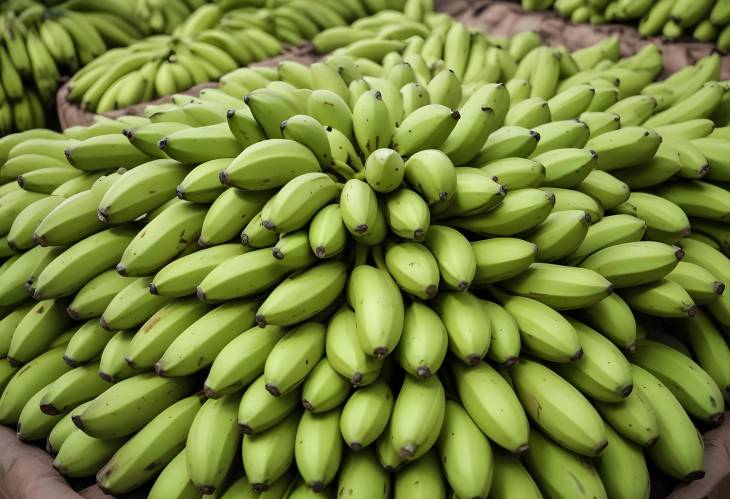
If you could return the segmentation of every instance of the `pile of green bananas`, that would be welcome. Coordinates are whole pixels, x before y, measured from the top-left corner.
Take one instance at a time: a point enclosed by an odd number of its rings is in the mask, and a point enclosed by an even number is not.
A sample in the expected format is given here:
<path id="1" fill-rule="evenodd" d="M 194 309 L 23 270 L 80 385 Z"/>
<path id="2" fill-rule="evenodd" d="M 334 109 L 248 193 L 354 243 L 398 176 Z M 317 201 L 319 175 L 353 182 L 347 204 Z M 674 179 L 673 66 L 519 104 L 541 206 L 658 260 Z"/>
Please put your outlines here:
<path id="1" fill-rule="evenodd" d="M 537 11 L 552 9 L 575 22 L 589 22 L 593 24 L 602 24 L 610 22 L 638 22 L 638 31 L 645 36 L 655 36 L 660 35 L 672 40 L 689 37 L 701 42 L 715 42 L 719 49 L 726 52 L 730 50 L 730 1 L 724 0 L 521 0 L 522 5 L 526 10 Z"/>
<path id="2" fill-rule="evenodd" d="M 382 23 L 381 16 L 365 17 L 382 10 L 391 24 L 399 24 L 408 19 L 402 12 L 403 4 L 401 0 L 366 1 L 362 0 L 310 2 L 306 0 L 278 0 L 266 6 L 257 6 L 258 2 L 226 2 L 206 4 L 194 11 L 185 22 L 176 28 L 171 36 L 157 35 L 140 41 L 123 50 L 109 52 L 98 58 L 74 75 L 70 82 L 69 101 L 80 103 L 83 109 L 100 113 L 129 106 L 186 90 L 195 85 L 217 80 L 223 75 L 243 66 L 281 54 L 283 50 L 283 43 L 297 44 L 329 32 L 324 38 L 330 39 L 342 30 L 349 30 L 348 25 L 355 20 Z M 394 36 L 405 38 L 413 33 L 401 32 L 382 40 L 386 50 L 391 52 L 405 43 Z M 431 14 L 436 20 L 442 17 Z"/>
<path id="3" fill-rule="evenodd" d="M 285 61 L 276 68 L 241 68 L 223 77 L 221 86 L 147 109 L 147 116 L 105 119 L 60 133 L 39 129 L 0 138 L 0 423 L 15 426 L 22 441 L 46 441 L 57 470 L 70 477 L 95 477 L 101 488 L 116 496 L 150 484 L 149 498 L 432 498 L 646 498 L 649 492 L 648 462 L 675 479 L 690 481 L 704 475 L 703 445 L 694 422 L 706 427 L 721 422 L 730 386 L 730 295 L 723 293 L 730 276 L 730 98 L 715 54 L 657 84 L 662 57 L 652 44 L 630 57 L 620 59 L 615 38 L 576 52 L 542 46 L 532 33 L 500 41 L 449 20 L 385 52 L 380 40 L 356 41 L 311 66 Z M 404 11 L 417 24 L 430 15 L 421 0 L 408 0 Z"/>

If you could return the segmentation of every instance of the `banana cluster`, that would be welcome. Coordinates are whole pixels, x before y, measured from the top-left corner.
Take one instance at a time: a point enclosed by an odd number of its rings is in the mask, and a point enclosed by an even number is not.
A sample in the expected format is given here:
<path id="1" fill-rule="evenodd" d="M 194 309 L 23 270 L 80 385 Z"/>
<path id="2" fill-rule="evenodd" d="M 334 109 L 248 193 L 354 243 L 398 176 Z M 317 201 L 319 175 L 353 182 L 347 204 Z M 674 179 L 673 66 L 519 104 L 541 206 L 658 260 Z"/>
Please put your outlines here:
<path id="1" fill-rule="evenodd" d="M 111 51 L 97 58 L 74 75 L 70 82 L 68 100 L 78 102 L 83 109 L 100 113 L 129 106 L 186 90 L 198 84 L 214 81 L 240 67 L 281 54 L 285 43 L 295 45 L 319 35 L 324 30 L 329 32 L 348 29 L 349 24 L 358 18 L 373 19 L 367 15 L 382 10 L 399 20 L 404 17 L 401 12 L 393 9 L 403 8 L 402 2 L 395 0 L 368 2 L 361 0 L 313 2 L 302 0 L 280 0 L 265 6 L 260 2 L 247 0 L 242 2 L 232 1 L 205 4 L 197 9 L 169 35 L 154 35 L 131 45 L 125 51 Z M 385 40 L 387 51 L 399 49 L 404 42 L 397 40 Z M 402 33 L 402 38 L 412 33 Z"/>
<path id="2" fill-rule="evenodd" d="M 216 497 L 349 498 L 646 498 L 650 491 L 648 463 L 677 480 L 691 481 L 704 475 L 704 449 L 695 421 L 705 427 L 721 423 L 730 390 L 730 295 L 723 292 L 730 277 L 730 137 L 728 97 L 715 54 L 659 83 L 661 56 L 654 45 L 621 59 L 616 38 L 576 52 L 543 46 L 533 33 L 497 40 L 429 10 L 422 0 L 407 0 L 402 15 L 429 35 L 411 35 L 392 51 L 356 40 L 309 66 L 285 60 L 276 68 L 241 68 L 221 77 L 221 86 L 148 108 L 144 117 L 100 118 L 94 125 L 58 132 L 36 129 L 0 138 L 0 419 L 26 441 L 44 441 L 57 469 L 67 477 L 93 477 L 104 491 L 117 496 L 149 485 L 150 499 Z"/>
<path id="3" fill-rule="evenodd" d="M 662 36 L 672 40 L 689 37 L 700 42 L 715 43 L 721 51 L 730 51 L 730 2 L 725 0 L 546 0 L 521 0 L 522 5 L 526 10 L 535 11 L 554 9 L 563 16 L 570 19 L 574 22 L 600 24 L 611 22 L 638 22 L 638 31 L 645 36 Z"/>

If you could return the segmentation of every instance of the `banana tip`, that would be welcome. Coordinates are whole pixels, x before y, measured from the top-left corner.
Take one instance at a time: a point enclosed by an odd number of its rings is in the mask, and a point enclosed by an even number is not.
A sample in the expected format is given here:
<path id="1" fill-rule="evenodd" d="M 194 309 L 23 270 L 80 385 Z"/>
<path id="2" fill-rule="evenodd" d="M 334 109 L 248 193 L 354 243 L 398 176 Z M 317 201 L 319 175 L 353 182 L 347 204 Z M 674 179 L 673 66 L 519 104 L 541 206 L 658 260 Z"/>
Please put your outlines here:
<path id="1" fill-rule="evenodd" d="M 431 370 L 426 366 L 421 366 L 416 369 L 416 371 L 417 377 L 423 379 L 429 378 L 432 374 Z"/>
<path id="2" fill-rule="evenodd" d="M 241 244 L 244 246 L 248 246 L 249 244 L 249 237 L 245 232 L 241 234 Z"/>
<path id="3" fill-rule="evenodd" d="M 684 250 L 680 247 L 679 246 L 675 246 L 673 247 L 675 256 L 677 260 L 681 260 L 684 258 L 685 254 Z"/>
<path id="4" fill-rule="evenodd" d="M 155 295 L 159 295 L 157 287 L 152 281 L 148 286 L 150 294 Z"/>
<path id="5" fill-rule="evenodd" d="M 66 311 L 68 316 L 74 320 L 80 320 L 80 317 L 77 311 L 71 306 L 69 306 Z"/>
<path id="6" fill-rule="evenodd" d="M 55 416 L 61 414 L 53 405 L 49 404 L 45 404 L 41 403 L 39 407 L 40 407 L 41 412 L 48 415 Z"/>
<path id="7" fill-rule="evenodd" d="M 16 179 L 16 180 L 20 187 L 22 187 L 25 185 L 25 181 L 22 175 L 18 175 Z"/>
<path id="8" fill-rule="evenodd" d="M 133 133 L 132 129 L 128 128 L 126 128 L 122 130 L 122 135 L 123 135 L 131 141 L 131 136 L 133 136 Z"/>
<path id="9" fill-rule="evenodd" d="M 243 434 L 247 435 L 251 435 L 254 433 L 253 429 L 250 425 L 243 423 L 239 423 L 239 431 Z"/>
<path id="10" fill-rule="evenodd" d="M 468 290 L 471 284 L 471 283 L 467 281 L 462 280 L 458 282 L 457 287 L 458 291 L 459 291 L 463 292 Z"/>
<path id="11" fill-rule="evenodd" d="M 218 399 L 222 396 L 221 395 L 207 385 L 204 385 L 203 392 L 206 397 L 210 399 Z"/>
<path id="12" fill-rule="evenodd" d="M 185 191 L 183 187 L 180 184 L 176 189 L 176 194 L 179 199 L 184 200 L 185 195 Z"/>
<path id="13" fill-rule="evenodd" d="M 435 297 L 437 295 L 438 291 L 438 286 L 434 284 L 430 284 L 426 289 L 426 297 L 427 299 L 431 299 Z"/>
<path id="14" fill-rule="evenodd" d="M 326 248 L 322 246 L 319 246 L 315 248 L 315 255 L 319 258 L 325 258 L 326 256 Z"/>
<path id="15" fill-rule="evenodd" d="M 594 451 L 596 456 L 600 455 L 603 450 L 608 446 L 608 442 L 609 441 L 605 440 L 603 441 L 597 445 Z"/>
<path id="16" fill-rule="evenodd" d="M 272 256 L 277 260 L 283 260 L 284 258 L 284 254 L 279 248 L 275 247 L 273 247 L 272 250 Z"/>
<path id="17" fill-rule="evenodd" d="M 516 448 L 514 452 L 517 456 L 520 456 L 526 452 L 529 448 L 529 444 L 527 443 L 525 443 Z"/>
<path id="18" fill-rule="evenodd" d="M 101 379 L 109 383 L 112 383 L 114 380 L 113 376 L 110 375 L 104 372 L 101 372 L 101 370 L 98 374 Z"/>
<path id="19" fill-rule="evenodd" d="M 724 293 L 725 289 L 725 285 L 723 282 L 715 281 L 713 285 L 714 290 L 717 295 L 721 295 Z"/>
<path id="20" fill-rule="evenodd" d="M 698 310 L 698 309 L 697 305 L 694 304 L 689 307 L 688 307 L 686 312 L 687 316 L 691 318 L 695 316 L 697 314 Z"/>
<path id="21" fill-rule="evenodd" d="M 28 290 L 30 293 L 32 290 L 32 296 L 36 301 L 40 301 L 43 300 L 43 297 L 39 290 L 29 287 Z"/>
<path id="22" fill-rule="evenodd" d="M 251 486 L 253 490 L 257 493 L 261 493 L 267 491 L 269 488 L 268 484 L 262 483 L 252 483 Z"/>
<path id="23" fill-rule="evenodd" d="M 646 441 L 643 446 L 644 448 L 648 448 L 652 447 L 656 444 L 659 439 L 659 436 L 656 436 Z"/>
<path id="24" fill-rule="evenodd" d="M 80 416 L 81 415 L 73 415 L 71 419 L 75 426 L 83 431 L 84 427 L 83 422 Z"/>
<path id="25" fill-rule="evenodd" d="M 474 353 L 466 356 L 465 359 L 466 364 L 470 366 L 474 366 L 480 363 L 482 359 L 482 356 L 478 354 Z"/>
<path id="26" fill-rule="evenodd" d="M 198 491 L 203 495 L 210 495 L 214 493 L 216 489 L 215 486 L 211 485 L 202 485 L 197 487 Z"/>
<path id="27" fill-rule="evenodd" d="M 446 201 L 448 198 L 448 192 L 442 191 L 440 192 L 439 193 L 439 200 L 442 201 Z"/>
<path id="28" fill-rule="evenodd" d="M 226 117 L 229 119 L 234 117 L 236 113 L 235 109 L 228 109 L 226 112 Z"/>
<path id="29" fill-rule="evenodd" d="M 361 373 L 357 372 L 356 372 L 352 375 L 351 380 L 351 384 L 354 386 L 359 386 L 362 382 L 363 377 Z"/>
<path id="30" fill-rule="evenodd" d="M 376 347 L 373 351 L 373 356 L 377 358 L 378 359 L 382 359 L 386 357 L 390 350 L 386 347 L 382 346 L 380 347 Z"/>
<path id="31" fill-rule="evenodd" d="M 262 327 L 266 327 L 267 324 L 265 316 L 262 314 L 256 314 L 256 315 L 255 319 L 259 327 L 264 328 Z"/>
<path id="32" fill-rule="evenodd" d="M 107 320 L 102 316 L 99 321 L 102 328 L 108 331 L 111 331 L 111 329 L 108 324 Z"/>
<path id="33" fill-rule="evenodd" d="M 128 366 L 133 369 L 139 369 L 139 366 L 135 363 L 133 359 L 126 355 L 124 359 Z"/>
<path id="34" fill-rule="evenodd" d="M 632 393 L 633 389 L 633 384 L 629 384 L 621 388 L 619 392 L 622 398 L 626 398 L 627 397 Z"/>
<path id="35" fill-rule="evenodd" d="M 13 367 L 20 367 L 24 364 L 23 363 L 16 359 L 12 357 L 8 356 L 9 357 L 6 357 L 7 362 Z"/>
<path id="36" fill-rule="evenodd" d="M 275 397 L 277 397 L 281 396 L 281 393 L 277 386 L 271 383 L 266 383 L 265 388 L 265 389 Z"/>
<path id="37" fill-rule="evenodd" d="M 108 207 L 103 207 L 105 208 L 100 208 L 97 212 L 97 217 L 102 223 L 107 224 L 109 223 L 108 212 Z"/>
<path id="38" fill-rule="evenodd" d="M 14 240 L 9 240 L 8 238 L 7 243 L 8 247 L 13 250 L 19 253 L 20 249 L 16 244 Z"/>
<path id="39" fill-rule="evenodd" d="M 348 444 L 350 448 L 351 449 L 356 452 L 362 450 L 363 448 L 362 444 L 358 442 L 352 442 Z"/>
<path id="40" fill-rule="evenodd" d="M 197 244 L 199 247 L 204 249 L 209 247 L 209 245 L 203 238 L 199 238 L 197 241 Z"/>
<path id="41" fill-rule="evenodd" d="M 412 457 L 415 456 L 416 450 L 415 446 L 412 444 L 408 443 L 403 446 L 399 449 L 399 455 L 403 458 L 407 459 Z"/>
<path id="42" fill-rule="evenodd" d="M 361 235 L 367 233 L 368 229 L 368 225 L 366 224 L 360 224 L 355 227 L 355 233 L 359 235 Z"/>
<path id="43" fill-rule="evenodd" d="M 570 357 L 570 361 L 576 361 L 581 359 L 583 355 L 584 352 L 582 348 L 580 348 Z"/>
<path id="44" fill-rule="evenodd" d="M 512 356 L 505 360 L 502 364 L 502 366 L 506 368 L 510 368 L 512 367 L 518 362 L 519 358 L 515 356 Z"/>
<path id="45" fill-rule="evenodd" d="M 631 344 L 626 346 L 625 349 L 627 353 L 632 354 L 636 352 L 637 348 L 634 342 Z"/>
<path id="46" fill-rule="evenodd" d="M 691 235 L 691 229 L 688 225 L 687 227 L 681 230 L 680 233 L 680 234 L 683 238 L 688 236 Z"/>
<path id="47" fill-rule="evenodd" d="M 121 263 L 118 263 L 116 267 L 116 271 L 121 275 L 126 277 L 127 275 L 127 270 L 125 266 Z"/>
<path id="48" fill-rule="evenodd" d="M 33 237 L 33 241 L 40 246 L 43 247 L 47 246 L 48 244 L 47 238 L 34 232 Z"/>
<path id="49" fill-rule="evenodd" d="M 220 183 L 224 185 L 228 185 L 228 174 L 224 171 L 219 172 L 219 179 Z"/>
<path id="50" fill-rule="evenodd" d="M 68 162 L 73 165 L 75 164 L 74 162 L 71 148 L 67 148 L 64 150 L 64 154 Z"/>
<path id="51" fill-rule="evenodd" d="M 165 137 L 159 141 L 157 145 L 160 150 L 165 150 L 168 145 L 168 139 Z"/>
<path id="52" fill-rule="evenodd" d="M 308 400 L 304 399 L 302 401 L 302 405 L 305 410 L 310 411 L 310 412 L 314 410 L 314 407 Z"/>
<path id="53" fill-rule="evenodd" d="M 79 365 L 79 363 L 74 360 L 66 355 L 64 355 L 63 358 L 64 362 L 69 366 L 73 368 L 78 367 Z"/>
<path id="54" fill-rule="evenodd" d="M 160 377 L 167 377 L 167 373 L 165 372 L 164 368 L 160 362 L 159 361 L 154 364 L 154 370 L 156 374 Z"/>
<path id="55" fill-rule="evenodd" d="M 312 483 L 311 482 L 310 488 L 316 493 L 321 493 L 325 488 L 325 484 L 321 481 L 316 481 Z"/>
<path id="56" fill-rule="evenodd" d="M 204 302 L 206 301 L 206 297 L 205 293 L 201 287 L 197 287 L 196 292 L 196 296 L 199 301 Z"/>

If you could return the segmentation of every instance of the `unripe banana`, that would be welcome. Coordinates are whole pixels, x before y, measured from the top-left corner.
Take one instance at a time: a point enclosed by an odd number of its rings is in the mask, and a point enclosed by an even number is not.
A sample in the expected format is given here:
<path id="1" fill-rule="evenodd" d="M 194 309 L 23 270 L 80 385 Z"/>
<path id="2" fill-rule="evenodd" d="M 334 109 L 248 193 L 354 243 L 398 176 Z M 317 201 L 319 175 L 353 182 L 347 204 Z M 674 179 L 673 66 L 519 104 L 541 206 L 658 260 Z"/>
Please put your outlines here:
<path id="1" fill-rule="evenodd" d="M 400 186 L 403 181 L 405 173 L 405 165 L 401 156 L 391 149 L 378 149 L 369 155 L 365 163 L 365 179 L 370 186 L 377 192 L 384 193 L 392 192 Z"/>
<path id="2" fill-rule="evenodd" d="M 292 325 L 307 320 L 328 307 L 334 302 L 344 289 L 347 276 L 346 268 L 343 263 L 334 261 L 322 263 L 305 271 L 292 275 L 273 289 L 261 305 L 256 314 L 256 320 L 260 326 L 271 324 L 282 326 Z"/>
<path id="3" fill-rule="evenodd" d="M 540 125 L 534 126 L 533 130 L 540 135 L 540 140 L 530 156 L 532 158 L 545 152 L 557 149 L 572 148 L 581 148 L 585 146 L 590 133 L 587 125 L 579 120 L 564 120 L 562 121 L 554 121 Z"/>
<path id="4" fill-rule="evenodd" d="M 536 300 L 519 296 L 510 296 L 491 289 L 493 295 L 512 316 L 516 321 L 521 334 L 521 342 L 526 351 L 541 359 L 556 362 L 568 362 L 579 359 L 582 354 L 581 344 L 575 329 L 562 315 L 546 305 Z"/>
<path id="5" fill-rule="evenodd" d="M 601 170 L 593 170 L 583 181 L 574 188 L 576 190 L 597 199 L 604 209 L 610 210 L 627 201 L 631 193 L 628 185 L 618 178 L 608 173 Z"/>
<path id="6" fill-rule="evenodd" d="M 638 165 L 648 161 L 654 156 L 661 142 L 659 134 L 648 129 L 636 126 L 632 126 L 605 133 L 588 141 L 584 147 L 596 151 L 599 158 L 597 168 L 606 171 Z"/>
<path id="7" fill-rule="evenodd" d="M 475 215 L 488 211 L 501 202 L 506 194 L 504 187 L 482 170 L 476 168 L 456 167 L 457 184 L 454 198 L 448 205 L 440 204 L 433 205 L 433 215 L 443 218 L 446 217 Z"/>
<path id="8" fill-rule="evenodd" d="M 678 247 L 652 241 L 637 242 L 617 244 L 597 251 L 581 262 L 581 267 L 592 269 L 602 275 L 618 288 L 636 286 L 653 282 L 664 277 L 672 271 L 684 255 L 683 250 Z"/>
<path id="9" fill-rule="evenodd" d="M 285 419 L 273 427 L 259 434 L 244 436 L 242 447 L 243 467 L 254 491 L 263 492 L 269 490 L 279 478 L 285 475 L 294 458 L 297 427 L 300 418 L 299 411 L 294 411 Z"/>
<path id="10" fill-rule="evenodd" d="M 538 97 L 531 97 L 515 104 L 508 112 L 505 117 L 504 125 L 509 126 L 518 126 L 530 129 L 551 122 L 551 118 L 549 106 L 546 100 Z"/>
<path id="11" fill-rule="evenodd" d="M 422 497 L 426 497 L 436 499 L 444 499 L 447 497 L 446 490 L 446 486 L 441 467 L 438 454 L 434 450 L 427 453 L 419 459 L 397 472 L 395 479 L 394 488 L 395 497 L 403 499 Z"/>
<path id="12" fill-rule="evenodd" d="M 648 455 L 657 467 L 665 473 L 678 479 L 688 481 L 704 476 L 704 464 L 703 443 L 701 437 L 682 407 L 674 396 L 660 381 L 647 371 L 634 365 L 632 372 L 639 395 L 648 403 L 655 413 L 660 437 L 658 441 L 648 451 Z"/>
<path id="13" fill-rule="evenodd" d="M 341 374 L 351 380 L 352 386 L 362 386 L 367 385 L 375 381 L 382 367 L 382 362 L 374 357 L 367 355 L 360 347 L 356 322 L 355 313 L 346 307 L 342 307 L 330 320 L 327 328 L 326 341 L 326 355 L 333 368 Z"/>
<path id="14" fill-rule="evenodd" d="M 247 435 L 260 433 L 276 425 L 286 418 L 297 406 L 300 400 L 300 390 L 297 388 L 280 397 L 275 397 L 265 389 L 266 382 L 263 374 L 245 389 L 238 411 L 238 424 L 241 432 Z"/>
<path id="15" fill-rule="evenodd" d="M 468 292 L 443 292 L 435 298 L 433 305 L 434 310 L 438 313 L 446 328 L 449 340 L 449 348 L 453 354 L 467 365 L 474 365 L 481 361 L 488 351 L 491 339 L 490 323 L 485 309 L 480 300 Z"/>
<path id="16" fill-rule="evenodd" d="M 538 248 L 533 244 L 517 238 L 504 238 L 499 237 L 470 243 L 476 259 L 476 271 L 473 283 L 478 286 L 506 279 L 517 275 L 527 269 L 534 262 Z"/>
<path id="17" fill-rule="evenodd" d="M 308 237 L 312 250 L 318 258 L 329 258 L 335 256 L 344 250 L 347 240 L 347 230 L 342 220 L 339 204 L 331 204 L 321 209 L 315 214 L 310 223 Z"/>
<path id="18" fill-rule="evenodd" d="M 493 178 L 496 177 L 498 182 L 509 192 L 515 190 L 529 188 L 535 188 L 540 186 L 545 177 L 545 170 L 544 166 L 530 159 L 516 158 L 509 157 L 490 162 L 479 168 Z"/>
<path id="19" fill-rule="evenodd" d="M 179 198 L 187 201 L 199 203 L 212 203 L 226 190 L 225 186 L 220 183 L 219 176 L 220 172 L 229 166 L 233 160 L 232 158 L 223 158 L 210 161 L 197 166 L 190 171 L 176 188 L 176 193 Z"/>
<path id="20" fill-rule="evenodd" d="M 198 245 L 205 248 L 225 243 L 233 239 L 253 218 L 272 197 L 274 191 L 242 191 L 236 188 L 228 188 L 215 200 L 206 213 L 200 232 L 200 236 L 197 241 Z"/>
<path id="21" fill-rule="evenodd" d="M 134 332 L 132 331 L 119 331 L 113 334 L 105 346 L 101 354 L 99 361 L 99 376 L 106 381 L 113 383 L 126 379 L 141 373 L 141 370 L 128 365 L 125 360 L 124 356 L 131 342 Z"/>
<path id="22" fill-rule="evenodd" d="M 340 214 L 345 225 L 350 233 L 356 235 L 364 235 L 369 233 L 375 228 L 378 215 L 378 202 L 377 197 L 373 189 L 365 182 L 355 179 L 351 179 L 346 182 L 342 190 L 340 197 Z"/>
<path id="23" fill-rule="evenodd" d="M 486 437 L 479 429 L 461 405 L 453 401 L 447 401 L 442 429 L 438 442 L 438 446 L 444 468 L 444 474 L 449 484 L 453 488 L 455 493 L 462 497 L 486 497 L 491 487 L 493 468 L 492 450 Z"/>
<path id="24" fill-rule="evenodd" d="M 528 442 L 529 424 L 525 413 L 512 387 L 499 373 L 486 363 L 482 362 L 472 367 L 467 367 L 458 362 L 452 362 L 450 365 L 455 384 L 464 407 L 479 428 L 495 443 L 509 451 L 519 455 L 527 450 Z"/>
<path id="25" fill-rule="evenodd" d="M 385 212 L 386 220 L 391 230 L 397 235 L 406 239 L 421 241 L 425 236 L 429 227 L 431 214 L 428 206 L 422 197 L 414 191 L 409 189 L 398 189 L 387 196 L 385 204 Z"/>
<path id="26" fill-rule="evenodd" d="M 413 303 L 406 309 L 403 334 L 395 353 L 398 364 L 411 375 L 421 378 L 426 378 L 436 373 L 440 367 L 445 357 L 448 345 L 448 336 L 446 328 L 437 314 L 430 308 L 422 304 Z"/>
<path id="27" fill-rule="evenodd" d="M 137 278 L 128 280 L 123 288 L 111 299 L 101 315 L 99 322 L 104 329 L 112 331 L 135 328 L 143 323 L 172 299 L 153 295 L 149 292 L 149 278 Z"/>
<path id="28" fill-rule="evenodd" d="M 636 322 L 632 311 L 623 299 L 615 292 L 600 301 L 578 312 L 580 318 L 586 323 L 598 331 L 620 348 L 629 352 L 635 349 L 636 333 Z"/>
<path id="29" fill-rule="evenodd" d="M 390 497 L 391 481 L 387 471 L 380 465 L 374 451 L 370 450 L 359 452 L 350 451 L 345 454 L 336 490 L 342 491 L 353 499 L 385 499 Z"/>
<path id="30" fill-rule="evenodd" d="M 517 395 L 525 408 L 537 426 L 566 448 L 585 456 L 592 457 L 600 454 L 607 444 L 604 424 L 599 415 L 584 396 L 568 382 L 543 365 L 531 361 L 521 360 L 510 371 Z"/>
<path id="31" fill-rule="evenodd" d="M 386 270 L 364 265 L 359 265 L 351 272 L 347 290 L 347 297 L 348 301 L 355 311 L 358 337 L 361 348 L 368 354 L 381 359 L 393 352 L 400 338 L 403 329 L 404 313 L 403 300 L 399 289 Z"/>
<path id="32" fill-rule="evenodd" d="M 640 241 L 643 237 L 646 230 L 646 225 L 645 220 L 626 214 L 608 216 L 595 223 L 590 226 L 586 237 L 581 245 L 565 262 L 573 265 L 578 263 L 588 256 L 600 250 L 617 244 Z"/>
<path id="33" fill-rule="evenodd" d="M 379 148 L 389 147 L 394 136 L 393 123 L 387 106 L 380 91 L 376 90 L 362 94 L 353 108 L 353 130 L 356 141 L 364 156 L 368 156 Z"/>
<path id="34" fill-rule="evenodd" d="M 302 385 L 302 391 L 301 398 L 302 406 L 308 411 L 316 414 L 329 411 L 338 407 L 347 400 L 350 395 L 351 387 L 349 380 L 338 373 L 331 365 L 325 356 L 315 367 Z"/>
<path id="35" fill-rule="evenodd" d="M 66 373 L 45 388 L 43 395 L 38 402 L 41 412 L 50 415 L 62 415 L 80 404 L 92 399 L 99 395 L 108 388 L 110 384 L 98 377 L 99 364 L 95 363 L 78 367 Z"/>
<path id="36" fill-rule="evenodd" d="M 668 279 L 676 282 L 682 286 L 688 293 L 694 302 L 698 304 L 707 304 L 712 302 L 725 292 L 725 284 L 721 282 L 711 273 L 703 267 L 692 263 L 680 261 L 671 273 L 665 275 Z"/>
<path id="37" fill-rule="evenodd" d="M 449 225 L 482 235 L 497 236 L 511 236 L 532 229 L 544 221 L 552 210 L 555 202 L 555 196 L 550 192 L 546 192 L 538 189 L 526 188 L 512 191 L 508 193 L 497 207 L 487 213 L 465 217 L 454 218 L 448 221 Z"/>
<path id="38" fill-rule="evenodd" d="M 429 299 L 435 296 L 438 291 L 439 277 L 439 271 L 437 261 L 425 246 L 415 243 L 403 243 L 387 247 L 385 254 L 385 262 L 389 272 L 401 288 L 407 292 L 422 299 Z"/>
<path id="39" fill-rule="evenodd" d="M 540 139 L 539 133 L 520 126 L 503 126 L 489 135 L 480 152 L 473 161 L 476 164 L 482 165 L 502 159 L 509 158 L 526 158 L 533 152 Z"/>
<path id="40" fill-rule="evenodd" d="M 440 150 L 433 149 L 420 151 L 410 157 L 406 162 L 405 178 L 407 183 L 414 189 L 420 193 L 429 204 L 441 203 L 448 203 L 452 200 L 456 190 L 456 171 L 452 162 L 448 156 Z"/>
<path id="41" fill-rule="evenodd" d="M 320 359 L 324 353 L 325 329 L 320 323 L 308 322 L 290 331 L 279 340 L 268 356 L 264 368 L 264 374 L 266 381 L 266 389 L 276 397 L 285 394 L 303 382 L 306 377 Z"/>
<path id="42" fill-rule="evenodd" d="M 442 280 L 448 288 L 464 291 L 472 284 L 476 271 L 476 262 L 472 248 L 464 236 L 454 229 L 444 226 L 431 226 L 425 237 L 424 243 L 434 256 L 438 264 Z"/>
<path id="43" fill-rule="evenodd" d="M 392 447 L 406 460 L 415 460 L 422 456 L 436 443 L 444 420 L 445 410 L 445 397 L 444 388 L 436 375 L 422 381 L 407 374 L 394 405 L 390 422 L 391 440 Z"/>
<path id="44" fill-rule="evenodd" d="M 419 151 L 439 148 L 455 128 L 461 117 L 458 111 L 453 111 L 449 108 L 440 104 L 430 104 L 419 108 L 407 115 L 400 125 L 393 133 L 393 148 L 403 156 L 410 156 Z M 385 146 L 389 145 L 381 142 Z"/>
<path id="45" fill-rule="evenodd" d="M 523 235 L 524 239 L 536 245 L 537 249 L 536 260 L 542 262 L 551 262 L 559 260 L 571 254 L 578 248 L 585 238 L 590 225 L 591 217 L 587 212 L 579 210 L 566 210 L 550 214 L 543 223 L 531 231 Z"/>
<path id="46" fill-rule="evenodd" d="M 693 317 L 697 311 L 697 306 L 686 291 L 679 284 L 665 278 L 654 282 L 630 288 L 623 289 L 620 294 L 633 310 L 661 317 L 674 317 L 678 318 Z"/>
<path id="47" fill-rule="evenodd" d="M 341 412 L 338 408 L 325 413 L 315 414 L 307 411 L 302 416 L 299 423 L 295 447 L 295 459 L 299 472 L 307 485 L 317 492 L 323 491 L 328 484 L 335 478 L 342 458 L 342 442 L 338 433 Z"/>
<path id="48" fill-rule="evenodd" d="M 490 488 L 490 494 L 494 494 L 498 497 L 506 497 L 510 494 L 514 494 L 518 497 L 526 499 L 539 499 L 542 495 L 535 482 L 518 458 L 507 453 L 499 449 L 493 449 L 493 456 L 494 468 L 491 487 Z"/>

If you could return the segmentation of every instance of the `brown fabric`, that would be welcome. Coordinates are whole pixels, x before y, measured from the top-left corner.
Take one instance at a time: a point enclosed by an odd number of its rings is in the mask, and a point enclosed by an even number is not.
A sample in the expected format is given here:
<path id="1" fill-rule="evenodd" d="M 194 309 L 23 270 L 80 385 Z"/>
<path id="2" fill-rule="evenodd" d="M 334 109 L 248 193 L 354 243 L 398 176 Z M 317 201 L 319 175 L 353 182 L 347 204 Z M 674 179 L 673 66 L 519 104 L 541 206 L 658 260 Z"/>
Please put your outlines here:
<path id="1" fill-rule="evenodd" d="M 81 109 L 78 104 L 67 101 L 68 90 L 68 82 L 58 90 L 56 101 L 59 120 L 62 130 L 77 125 L 87 126 L 93 124 L 95 114 Z M 251 66 L 276 66 L 281 60 L 292 60 L 308 64 L 316 61 L 319 57 L 314 52 L 311 44 L 304 44 L 298 47 L 289 47 L 282 55 L 266 60 L 251 64 Z M 145 106 L 165 103 L 170 101 L 170 96 L 165 96 L 155 100 L 134 105 L 127 108 L 101 113 L 102 116 L 113 118 L 130 115 L 143 116 Z M 178 93 L 188 95 L 197 95 L 201 89 L 219 86 L 215 81 L 198 85 Z"/>
<path id="2" fill-rule="evenodd" d="M 0 426 L 0 497 L 10 499 L 81 499 L 80 495 L 74 491 L 52 466 L 52 458 L 40 448 L 22 443 L 17 438 L 15 432 L 8 428 Z"/>
<path id="3" fill-rule="evenodd" d="M 693 64 L 699 59 L 715 50 L 712 44 L 693 42 L 668 42 L 660 37 L 645 38 L 632 26 L 617 24 L 594 25 L 573 23 L 553 11 L 539 12 L 526 12 L 516 3 L 485 0 L 474 0 L 472 9 L 459 15 L 459 19 L 467 25 L 484 28 L 489 34 L 508 37 L 523 31 L 536 31 L 549 45 L 563 45 L 571 51 L 589 46 L 606 37 L 616 34 L 621 35 L 622 55 L 629 55 L 635 53 L 647 43 L 654 43 L 662 49 L 664 62 L 664 75 L 673 73 L 689 64 Z M 730 79 L 730 56 L 722 56 L 721 79 Z"/>

